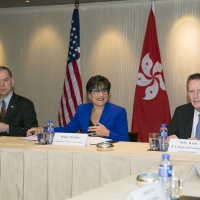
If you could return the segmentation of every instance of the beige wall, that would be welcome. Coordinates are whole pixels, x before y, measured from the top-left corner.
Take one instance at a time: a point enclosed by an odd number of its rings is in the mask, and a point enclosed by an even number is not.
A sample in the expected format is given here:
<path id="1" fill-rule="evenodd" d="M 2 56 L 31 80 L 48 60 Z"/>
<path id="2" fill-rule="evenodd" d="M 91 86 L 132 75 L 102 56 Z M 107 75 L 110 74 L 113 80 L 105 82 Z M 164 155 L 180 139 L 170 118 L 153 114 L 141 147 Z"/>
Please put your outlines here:
<path id="1" fill-rule="evenodd" d="M 67 56 L 72 13 L 74 5 L 6 9 L 0 9 L 0 65 L 4 65 L 8 67 L 12 70 L 15 80 L 15 92 L 30 99 L 34 102 L 40 126 L 46 124 L 48 119 L 53 119 L 57 126 L 57 117 L 64 78 Z M 126 108 L 129 122 L 129 130 L 131 126 L 133 104 L 136 80 L 147 20 L 150 8 L 151 0 L 147 2 L 143 1 L 129 1 L 95 4 L 81 4 L 79 8 L 80 21 L 81 27 L 80 32 L 81 38 L 81 71 L 84 90 L 84 102 L 86 102 L 85 86 L 88 79 L 92 76 L 98 74 L 104 75 L 110 80 L 112 85 L 111 90 L 110 102 L 120 105 Z M 182 0 L 171 1 L 165 0 L 160 1 L 156 0 L 156 14 L 157 30 L 163 67 L 167 91 L 169 98 L 171 113 L 173 114 L 175 108 L 179 105 L 187 102 L 185 84 L 188 75 L 196 72 L 200 72 L 200 58 L 199 54 L 200 34 L 200 0 L 190 0 L 186 1 Z"/>

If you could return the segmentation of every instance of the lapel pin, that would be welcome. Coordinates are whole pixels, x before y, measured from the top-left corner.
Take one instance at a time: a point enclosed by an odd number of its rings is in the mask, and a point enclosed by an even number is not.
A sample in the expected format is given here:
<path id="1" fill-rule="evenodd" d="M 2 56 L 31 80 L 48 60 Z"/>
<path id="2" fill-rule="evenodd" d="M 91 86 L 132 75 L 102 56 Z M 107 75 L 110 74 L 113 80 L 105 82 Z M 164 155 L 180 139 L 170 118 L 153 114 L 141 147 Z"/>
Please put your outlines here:
<path id="1" fill-rule="evenodd" d="M 14 108 L 14 106 L 11 106 L 11 108 Z"/>

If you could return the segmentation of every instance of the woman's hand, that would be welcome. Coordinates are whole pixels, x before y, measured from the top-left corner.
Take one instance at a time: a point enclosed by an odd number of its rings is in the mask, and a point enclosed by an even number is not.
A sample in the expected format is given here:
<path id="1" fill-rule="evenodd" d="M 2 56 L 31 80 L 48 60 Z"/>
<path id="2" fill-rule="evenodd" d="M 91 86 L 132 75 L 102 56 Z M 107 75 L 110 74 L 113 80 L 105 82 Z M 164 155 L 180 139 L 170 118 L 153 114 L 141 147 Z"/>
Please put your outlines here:
<path id="1" fill-rule="evenodd" d="M 36 134 L 39 133 L 43 131 L 43 127 L 36 127 L 29 129 L 26 134 L 26 136 L 38 135 Z"/>
<path id="2" fill-rule="evenodd" d="M 98 122 L 97 123 L 98 126 L 92 126 L 88 127 L 88 131 L 91 132 L 95 132 L 97 136 L 104 136 L 108 137 L 110 132 L 105 126 Z"/>

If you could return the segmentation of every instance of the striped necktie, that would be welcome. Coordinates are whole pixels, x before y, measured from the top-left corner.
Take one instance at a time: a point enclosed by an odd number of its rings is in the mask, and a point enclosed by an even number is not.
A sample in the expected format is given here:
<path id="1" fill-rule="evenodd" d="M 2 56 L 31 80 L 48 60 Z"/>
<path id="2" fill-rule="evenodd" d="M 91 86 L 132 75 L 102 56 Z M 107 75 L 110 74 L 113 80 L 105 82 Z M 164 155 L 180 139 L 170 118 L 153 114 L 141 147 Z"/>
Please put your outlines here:
<path id="1" fill-rule="evenodd" d="M 196 133 L 195 137 L 199 139 L 200 139 L 200 114 L 198 114 L 199 119 L 198 122 L 196 129 Z"/>
<path id="2" fill-rule="evenodd" d="M 0 116 L 1 117 L 1 121 L 2 123 L 6 112 L 6 110 L 5 101 L 3 100 L 2 99 L 2 104 Z"/>

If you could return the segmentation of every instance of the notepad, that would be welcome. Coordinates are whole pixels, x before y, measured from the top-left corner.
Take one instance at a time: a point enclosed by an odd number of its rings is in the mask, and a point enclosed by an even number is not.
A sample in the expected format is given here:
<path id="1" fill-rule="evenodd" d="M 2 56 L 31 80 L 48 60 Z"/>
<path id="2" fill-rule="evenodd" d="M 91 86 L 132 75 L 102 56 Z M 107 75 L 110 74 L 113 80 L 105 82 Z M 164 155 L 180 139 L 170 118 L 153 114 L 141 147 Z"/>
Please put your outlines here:
<path id="1" fill-rule="evenodd" d="M 111 139 L 104 138 L 100 137 L 89 137 L 90 143 L 92 145 L 96 145 L 98 143 L 107 141 L 111 141 Z"/>
<path id="2" fill-rule="evenodd" d="M 37 141 L 37 136 L 28 136 L 30 137 L 26 137 L 20 138 L 23 140 L 33 141 Z"/>

